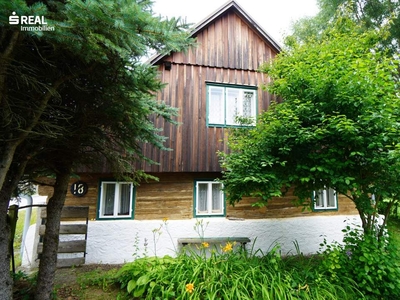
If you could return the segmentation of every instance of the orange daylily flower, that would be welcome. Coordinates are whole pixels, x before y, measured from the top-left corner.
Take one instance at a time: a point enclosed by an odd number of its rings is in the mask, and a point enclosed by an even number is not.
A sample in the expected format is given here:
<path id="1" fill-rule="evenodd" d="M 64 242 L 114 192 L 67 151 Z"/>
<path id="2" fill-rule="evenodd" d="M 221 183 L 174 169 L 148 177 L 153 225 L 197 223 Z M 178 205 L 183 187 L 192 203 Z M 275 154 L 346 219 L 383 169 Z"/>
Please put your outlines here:
<path id="1" fill-rule="evenodd" d="M 193 283 L 190 283 L 186 284 L 186 291 L 189 293 L 193 293 L 194 289 L 194 285 Z"/>

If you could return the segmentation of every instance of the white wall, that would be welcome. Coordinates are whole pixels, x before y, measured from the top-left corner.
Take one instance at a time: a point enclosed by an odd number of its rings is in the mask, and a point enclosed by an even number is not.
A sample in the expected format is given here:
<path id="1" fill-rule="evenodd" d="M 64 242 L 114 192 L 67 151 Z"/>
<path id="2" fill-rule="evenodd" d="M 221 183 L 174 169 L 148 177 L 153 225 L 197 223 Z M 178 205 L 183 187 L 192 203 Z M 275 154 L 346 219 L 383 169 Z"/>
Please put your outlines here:
<path id="1" fill-rule="evenodd" d="M 281 254 L 297 254 L 293 242 L 297 241 L 300 247 L 300 251 L 305 254 L 316 253 L 319 249 L 319 245 L 325 237 L 328 242 L 337 241 L 342 241 L 343 236 L 342 229 L 349 224 L 360 223 L 359 216 L 314 216 L 290 218 L 247 220 L 242 221 L 223 218 L 212 218 L 185 220 L 170 220 L 165 222 L 161 220 L 145 221 L 131 220 L 89 221 L 86 264 L 100 263 L 119 264 L 133 260 L 135 251 L 139 256 L 144 256 L 145 252 L 149 256 L 173 255 L 180 249 L 176 239 L 186 237 L 200 237 L 195 229 L 196 222 L 202 221 L 204 229 L 207 225 L 204 233 L 204 237 L 247 237 L 251 238 L 251 243 L 247 244 L 247 249 L 251 248 L 254 242 L 254 250 L 260 249 L 265 253 L 277 243 L 281 245 Z M 30 227 L 26 250 L 30 250 L 30 254 L 24 256 L 23 266 L 27 267 L 34 262 L 36 255 L 33 255 L 35 226 Z"/>

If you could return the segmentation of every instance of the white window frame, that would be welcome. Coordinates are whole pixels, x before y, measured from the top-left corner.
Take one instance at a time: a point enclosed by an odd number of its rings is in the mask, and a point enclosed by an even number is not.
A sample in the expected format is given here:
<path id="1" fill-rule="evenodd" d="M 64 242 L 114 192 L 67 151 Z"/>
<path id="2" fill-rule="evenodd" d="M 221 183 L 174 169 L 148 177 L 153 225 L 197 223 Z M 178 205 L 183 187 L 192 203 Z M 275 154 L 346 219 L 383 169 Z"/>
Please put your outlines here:
<path id="1" fill-rule="evenodd" d="M 222 190 L 222 184 L 218 182 L 214 181 L 204 180 L 199 180 L 195 182 L 195 217 L 218 216 L 225 216 L 225 198 L 224 194 Z M 207 210 L 200 210 L 200 200 L 199 202 L 200 197 L 199 194 L 200 190 L 199 185 L 201 184 L 207 184 Z M 220 190 L 219 193 L 219 201 L 220 209 L 217 211 L 213 211 L 212 194 L 212 186 L 214 185 L 218 185 Z"/>
<path id="2" fill-rule="evenodd" d="M 253 118 L 253 122 L 248 125 L 254 126 L 257 114 L 257 89 L 231 86 L 215 85 L 210 85 L 207 85 L 208 100 L 207 103 L 207 122 L 208 126 L 237 126 L 242 125 L 235 121 L 236 116 L 243 116 L 244 103 L 245 93 L 251 93 L 254 95 L 251 99 L 251 115 L 249 118 Z M 235 113 L 231 115 L 227 113 L 232 111 L 232 98 L 229 96 L 235 93 L 239 95 L 234 100 L 236 104 L 234 107 Z M 221 97 L 215 97 L 218 93 Z M 220 111 L 220 115 L 216 113 Z"/>
<path id="3" fill-rule="evenodd" d="M 315 211 L 322 210 L 337 210 L 338 208 L 338 194 L 334 189 L 330 188 L 327 188 L 316 191 L 313 192 L 313 206 Z M 329 198 L 330 199 L 333 198 L 333 206 L 331 202 L 330 204 Z"/>
<path id="4" fill-rule="evenodd" d="M 101 181 L 100 188 L 99 202 L 98 209 L 98 219 L 129 219 L 133 218 L 134 191 L 134 186 L 132 182 L 105 181 Z M 114 199 L 113 215 L 105 215 L 105 209 L 106 185 L 108 184 L 115 184 Z M 124 185 L 130 185 L 129 190 L 130 194 L 128 214 L 119 214 L 118 212 L 120 208 L 121 186 Z"/>

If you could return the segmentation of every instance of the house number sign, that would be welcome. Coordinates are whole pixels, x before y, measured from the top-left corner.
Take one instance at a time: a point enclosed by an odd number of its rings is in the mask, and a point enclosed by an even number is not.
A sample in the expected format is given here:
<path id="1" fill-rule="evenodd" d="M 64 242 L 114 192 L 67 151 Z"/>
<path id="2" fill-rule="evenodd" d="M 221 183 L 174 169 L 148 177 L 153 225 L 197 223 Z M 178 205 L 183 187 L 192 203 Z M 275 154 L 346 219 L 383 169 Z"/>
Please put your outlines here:
<path id="1" fill-rule="evenodd" d="M 80 197 L 84 196 L 87 192 L 88 191 L 88 187 L 87 183 L 86 183 L 82 181 L 77 181 L 71 185 L 71 190 L 70 188 L 71 193 L 75 196 Z"/>

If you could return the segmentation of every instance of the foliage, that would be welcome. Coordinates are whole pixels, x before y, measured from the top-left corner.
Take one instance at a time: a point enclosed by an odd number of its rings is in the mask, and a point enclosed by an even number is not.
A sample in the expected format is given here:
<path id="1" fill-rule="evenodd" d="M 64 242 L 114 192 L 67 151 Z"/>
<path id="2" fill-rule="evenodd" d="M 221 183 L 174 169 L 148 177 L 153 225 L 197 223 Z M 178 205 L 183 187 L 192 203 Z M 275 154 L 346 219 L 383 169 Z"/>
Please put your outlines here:
<path id="1" fill-rule="evenodd" d="M 318 3 L 320 10 L 318 14 L 314 17 L 301 19 L 297 21 L 293 27 L 294 32 L 292 36 L 288 37 L 288 41 L 294 39 L 298 41 L 305 41 L 311 37 L 322 37 L 321 33 L 344 12 L 349 13 L 351 19 L 361 25 L 361 30 L 376 29 L 384 26 L 388 26 L 389 34 L 387 37 L 381 40 L 382 46 L 392 54 L 397 54 L 400 44 L 400 19 L 399 12 L 400 4 L 398 1 L 386 0 L 319 0 Z"/>
<path id="2" fill-rule="evenodd" d="M 386 235 L 379 239 L 371 235 L 364 235 L 361 229 L 351 229 L 349 225 L 344 231 L 345 233 L 343 244 L 335 243 L 328 245 L 325 240 L 321 245 L 324 258 L 321 263 L 320 267 L 322 272 L 330 277 L 331 282 L 345 282 L 350 280 L 350 283 L 356 282 L 359 289 L 369 299 L 394 299 L 400 297 L 400 257 L 397 249 Z"/>
<path id="3" fill-rule="evenodd" d="M 186 245 L 175 258 L 169 256 L 161 257 L 148 257 L 146 248 L 144 252 L 144 257 L 140 257 L 139 241 L 135 240 L 135 246 L 134 261 L 125 264 L 120 269 L 99 268 L 79 275 L 80 290 L 87 296 L 92 286 L 101 288 L 105 293 L 111 291 L 118 294 L 119 299 L 193 299 L 365 299 L 364 295 L 359 291 L 356 282 L 347 276 L 336 282 L 331 282 L 331 274 L 326 271 L 326 265 L 330 262 L 329 253 L 310 256 L 306 256 L 301 253 L 298 243 L 294 242 L 297 252 L 293 255 L 282 257 L 278 245 L 269 250 L 268 254 L 264 254 L 261 250 L 254 250 L 254 244 L 249 248 L 245 250 L 237 244 L 230 242 L 217 246 L 204 242 L 199 245 Z M 198 220 L 194 226 L 194 230 L 203 238 L 207 225 L 203 220 Z M 159 227 L 168 232 L 168 223 L 165 218 Z M 120 290 L 116 291 L 116 285 Z"/>
<path id="4" fill-rule="evenodd" d="M 311 40 L 301 45 L 294 44 L 292 48 L 279 54 L 273 62 L 261 68 L 273 80 L 267 87 L 269 91 L 282 97 L 282 103 L 272 104 L 269 110 L 260 116 L 254 128 L 232 130 L 229 142 L 230 153 L 220 155 L 225 172 L 222 182 L 229 201 L 232 205 L 246 195 L 259 198 L 258 205 L 266 205 L 269 200 L 284 193 L 289 186 L 293 186 L 301 204 L 309 205 L 308 200 L 313 191 L 329 187 L 350 198 L 356 205 L 366 232 L 373 231 L 378 206 L 384 197 L 397 201 L 400 184 L 399 175 L 400 105 L 397 82 L 394 78 L 399 62 L 387 56 L 379 49 L 381 37 L 386 35 L 385 30 L 360 33 L 359 27 L 345 16 L 324 32 L 322 40 Z M 371 201 L 371 194 L 375 194 L 375 202 Z"/>
<path id="5" fill-rule="evenodd" d="M 0 159 L 1 163 L 0 184 L 1 189 L 6 176 L 10 177 L 9 168 L 22 168 L 29 161 L 25 174 L 30 174 L 34 171 L 54 172 L 62 163 L 69 164 L 71 160 L 77 165 L 83 163 L 98 166 L 100 157 L 106 160 L 111 170 L 122 174 L 133 173 L 135 160 L 144 159 L 139 145 L 149 143 L 164 149 L 164 139 L 152 120 L 158 116 L 173 123 L 177 110 L 155 99 L 153 95 L 162 88 L 155 68 L 143 63 L 142 57 L 152 51 L 166 53 L 173 50 L 180 51 L 193 43 L 186 30 L 188 25 L 175 18 L 169 19 L 154 15 L 151 8 L 152 2 L 147 0 L 129 1 L 83 1 L 79 0 L 42 2 L 17 0 L 0 4 L 2 46 L 0 54 L 1 67 L 0 74 L 0 125 L 2 129 L 0 133 Z M 44 17 L 54 31 L 21 31 L 19 26 L 8 25 L 8 16 L 13 11 L 20 15 L 39 15 Z M 144 173 L 137 171 L 138 178 Z"/>
<path id="6" fill-rule="evenodd" d="M 358 292 L 352 287 L 343 287 L 338 284 L 330 284 L 327 278 L 323 278 L 313 271 L 313 275 L 304 276 L 302 269 L 291 265 L 287 269 L 277 249 L 273 249 L 268 255 L 262 256 L 258 253 L 247 253 L 239 247 L 235 250 L 225 246 L 221 248 L 208 249 L 209 245 L 203 245 L 197 249 L 192 249 L 180 254 L 177 258 L 166 257 L 160 258 L 150 257 L 139 259 L 122 267 L 115 279 L 124 288 L 134 296 L 144 299 L 280 299 L 354 299 Z M 309 268 L 307 272 L 312 273 Z"/>
<path id="7" fill-rule="evenodd" d="M 30 180 L 34 177 L 51 174 L 56 178 L 54 192 L 48 203 L 49 214 L 38 281 L 38 298 L 45 299 L 45 292 L 49 298 L 50 285 L 42 282 L 52 282 L 51 268 L 55 267 L 55 260 L 49 258 L 56 253 L 49 248 L 57 247 L 59 218 L 71 174 L 84 165 L 91 167 L 93 172 L 106 167 L 118 179 L 124 176 L 130 177 L 133 181 L 146 176 L 135 168 L 135 162 L 147 159 L 142 155 L 141 146 L 144 142 L 164 150 L 164 138 L 155 126 L 154 119 L 160 117 L 173 124 L 178 111 L 155 98 L 155 94 L 162 88 L 155 68 L 144 63 L 141 58 L 153 50 L 165 53 L 175 50 L 180 51 L 193 44 L 193 40 L 188 38 L 187 25 L 175 18 L 167 19 L 153 14 L 151 0 L 128 1 L 124 0 L 86 1 L 78 0 L 41 2 L 17 0 L 0 2 L 1 41 L 0 56 L 0 240 L 6 240 L 9 233 L 4 219 L 10 197 L 24 174 L 31 175 Z M 8 17 L 13 11 L 19 16 L 37 15 L 45 17 L 49 25 L 55 29 L 51 31 L 22 31 L 20 27 L 8 24 Z M 10 281 L 5 274 L 5 263 L 9 264 L 7 251 L 1 247 L 1 272 L 6 280 L 0 284 L 0 297 L 10 298 Z M 44 268 L 48 274 L 41 273 Z M 8 295 L 1 295 L 4 290 Z"/>
<path id="8" fill-rule="evenodd" d="M 236 254 L 236 259 L 244 259 L 243 263 L 236 262 L 237 265 L 244 264 L 253 259 L 255 267 L 251 263 L 252 275 L 244 278 L 248 280 L 264 267 L 264 271 L 268 269 L 269 259 L 274 259 L 270 269 L 271 281 L 274 286 L 278 285 L 278 279 L 283 277 L 290 278 L 290 286 L 295 289 L 299 287 L 315 293 L 315 299 L 324 299 L 323 294 L 336 289 L 340 290 L 335 292 L 338 300 L 345 292 L 347 299 L 371 299 L 363 296 L 350 274 L 344 272 L 338 282 L 331 281 L 332 274 L 330 266 L 335 264 L 335 259 L 330 258 L 331 252 L 326 248 L 326 242 L 321 245 L 327 252 L 309 256 L 303 255 L 298 247 L 296 253 L 283 257 L 278 255 L 279 248 L 274 249 L 276 255 L 265 258 L 259 250 L 250 260 L 250 253 L 255 254 L 251 248 L 249 255 L 243 257 Z M 81 298 L 88 299 L 132 299 L 132 294 L 127 295 L 127 283 L 132 279 L 137 280 L 141 275 L 132 276 L 130 271 L 140 270 L 144 267 L 146 259 L 150 260 L 150 265 L 155 265 L 156 258 L 142 258 L 138 264 L 128 263 L 118 270 L 106 265 L 99 267 L 95 270 L 84 268 L 74 268 L 68 271 L 78 274 L 78 286 L 74 283 L 64 284 L 56 288 L 58 294 L 68 291 L 64 296 L 82 295 Z M 187 256 L 185 261 L 175 257 L 175 271 L 181 272 L 185 267 L 181 265 L 178 269 L 180 263 L 192 264 L 192 270 L 198 264 L 194 257 Z M 400 224 L 392 219 L 390 223 L 389 232 L 392 237 L 399 239 Z M 193 288 L 191 295 L 195 298 L 195 294 L 198 290 L 198 286 L 192 283 L 188 288 Z M 184 279 L 184 283 L 179 283 L 187 295 L 186 284 L 189 273 Z M 63 271 L 63 277 L 69 279 L 67 269 L 58 269 L 59 272 Z M 162 276 L 171 276 L 167 273 L 170 269 L 162 270 Z M 230 286 L 223 285 L 218 288 L 230 290 Z M 213 270 L 206 270 L 207 274 L 213 274 Z M 225 263 L 221 261 L 216 267 L 219 267 Z M 184 299 L 185 295 L 179 295 L 180 299 Z M 348 272 L 350 268 L 345 265 L 344 267 Z M 399 246 L 391 244 L 392 248 Z M 149 271 L 145 269 L 143 275 Z M 214 269 L 214 264 L 209 267 Z M 231 284 L 230 280 L 225 283 Z M 184 276 L 180 274 L 177 278 Z M 297 299 L 308 299 L 305 297 Z M 108 298 L 105 294 L 111 295 Z M 205 250 L 211 248 L 201 248 Z M 133 256 L 137 260 L 137 255 Z M 285 277 L 287 273 L 290 277 Z M 398 257 L 394 258 L 398 261 Z"/>
<path id="9" fill-rule="evenodd" d="M 121 288 L 126 288 L 128 293 L 131 293 L 135 297 L 142 297 L 148 289 L 154 289 L 156 280 L 162 280 L 158 285 L 168 285 L 168 279 L 163 279 L 160 276 L 169 265 L 177 262 L 172 257 L 166 256 L 162 258 L 152 257 L 140 258 L 131 263 L 124 265 L 117 274 L 116 276 L 121 284 Z M 174 296 L 172 292 L 171 293 L 165 292 L 163 295 L 168 298 Z"/>
<path id="10" fill-rule="evenodd" d="M 393 218 L 393 217 L 389 220 L 387 228 L 390 235 L 390 241 L 393 247 L 397 249 L 400 249 L 400 220 L 397 218 Z"/>
<path id="11" fill-rule="evenodd" d="M 183 247 L 175 259 L 169 256 L 159 257 L 146 257 L 138 258 L 138 249 L 135 245 L 135 261 L 125 264 L 118 272 L 113 280 L 135 298 L 146 299 L 340 299 L 353 299 L 356 295 L 361 296 L 354 285 L 343 286 L 329 283 L 328 278 L 320 276 L 316 271 L 315 267 L 320 261 L 307 258 L 299 254 L 297 259 L 282 259 L 279 250 L 279 246 L 275 246 L 265 255 L 260 250 L 254 251 L 254 246 L 246 250 L 236 243 L 229 241 L 222 245 L 212 245 L 204 240 L 200 245 L 194 244 Z M 208 224 L 201 219 L 195 222 L 194 231 L 203 239 Z M 168 232 L 168 223 L 165 218 L 156 232 L 160 232 L 161 228 Z M 156 240 L 153 244 L 156 248 Z"/>
<path id="12" fill-rule="evenodd" d="M 54 31 L 38 32 L 21 32 L 18 26 L 4 26 L 4 45 L 10 43 L 9 47 L 13 50 L 11 58 L 0 58 L 8 63 L 3 66 L 9 70 L 3 84 L 8 93 L 1 93 L 1 107 L 8 108 L 1 111 L 2 130 L 0 140 L 4 142 L 4 153 L 9 153 L 7 145 L 22 144 L 16 150 L 15 161 L 21 162 L 25 157 L 29 157 L 29 166 L 25 173 L 31 174 L 32 170 L 55 169 L 51 157 L 59 164 L 68 159 L 74 161 L 75 165 L 84 164 L 98 166 L 99 157 L 105 158 L 111 170 L 120 174 L 133 173 L 133 161 L 144 158 L 139 147 L 143 143 L 149 143 L 164 149 L 163 143 L 165 139 L 159 133 L 153 122 L 153 118 L 161 117 L 172 123 L 178 111 L 155 99 L 154 94 L 162 88 L 155 69 L 143 63 L 142 57 L 150 51 L 167 52 L 173 50 L 180 51 L 192 43 L 185 31 L 187 25 L 174 18 L 169 20 L 153 15 L 150 1 L 89 1 L 71 0 L 67 2 L 36 3 L 31 7 L 24 1 L 4 5 L 0 8 L 4 13 L 1 21 L 8 23 L 6 11 L 17 11 L 19 15 L 40 14 L 45 16 L 48 23 L 55 27 Z M 18 45 L 11 44 L 12 40 L 6 38 L 12 34 L 18 35 Z M 31 70 L 27 75 L 26 66 Z M 123 148 L 124 155 L 119 155 Z M 9 140 L 10 135 L 16 138 Z"/>

